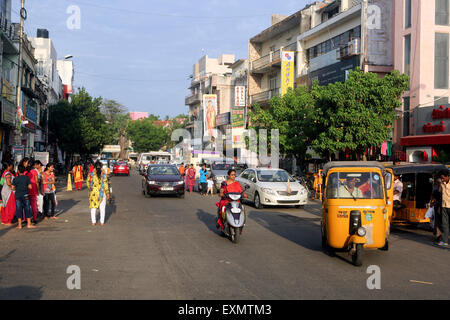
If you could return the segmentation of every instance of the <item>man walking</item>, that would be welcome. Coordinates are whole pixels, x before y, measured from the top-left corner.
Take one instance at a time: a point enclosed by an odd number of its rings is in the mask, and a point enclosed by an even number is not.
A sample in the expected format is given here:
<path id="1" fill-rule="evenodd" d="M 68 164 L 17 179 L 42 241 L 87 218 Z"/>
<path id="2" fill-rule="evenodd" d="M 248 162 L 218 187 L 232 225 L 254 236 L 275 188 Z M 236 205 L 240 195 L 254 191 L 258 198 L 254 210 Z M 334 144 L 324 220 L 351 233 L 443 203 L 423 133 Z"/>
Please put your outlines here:
<path id="1" fill-rule="evenodd" d="M 441 211 L 442 219 L 442 238 L 438 245 L 444 247 L 448 247 L 449 227 L 450 200 L 450 182 L 448 170 L 445 170 L 440 173 L 441 182 L 440 189 L 439 189 L 442 194 L 442 207 Z"/>

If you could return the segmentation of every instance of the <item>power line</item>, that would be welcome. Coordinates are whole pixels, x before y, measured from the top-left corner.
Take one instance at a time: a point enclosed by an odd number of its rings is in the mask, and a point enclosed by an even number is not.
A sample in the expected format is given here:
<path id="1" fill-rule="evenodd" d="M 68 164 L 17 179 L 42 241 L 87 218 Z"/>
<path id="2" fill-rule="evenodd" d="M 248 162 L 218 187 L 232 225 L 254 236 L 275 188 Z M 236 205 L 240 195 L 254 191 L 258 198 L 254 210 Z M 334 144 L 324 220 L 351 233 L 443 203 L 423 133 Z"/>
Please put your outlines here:
<path id="1" fill-rule="evenodd" d="M 65 0 L 72 3 L 75 2 L 84 5 L 104 9 L 124 12 L 144 15 L 148 15 L 164 17 L 183 18 L 207 19 L 236 19 L 256 17 L 266 16 L 272 13 L 256 14 L 252 15 L 236 16 L 198 16 L 190 15 L 170 14 L 154 12 L 139 11 L 127 9 L 117 8 L 107 6 L 103 6 L 90 3 L 82 2 L 75 0 Z"/>

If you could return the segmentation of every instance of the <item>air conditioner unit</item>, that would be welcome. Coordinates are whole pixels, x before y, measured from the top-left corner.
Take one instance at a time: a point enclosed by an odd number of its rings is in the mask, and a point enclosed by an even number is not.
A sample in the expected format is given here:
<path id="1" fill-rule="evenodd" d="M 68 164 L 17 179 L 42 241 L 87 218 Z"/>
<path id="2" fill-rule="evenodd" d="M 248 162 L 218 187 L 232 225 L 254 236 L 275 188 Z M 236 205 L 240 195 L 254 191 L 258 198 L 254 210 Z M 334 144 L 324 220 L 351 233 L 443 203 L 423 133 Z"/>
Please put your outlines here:
<path id="1" fill-rule="evenodd" d="M 358 38 L 354 38 L 347 44 L 340 47 L 337 51 L 337 59 L 340 60 L 346 59 L 356 55 L 360 55 L 360 39 Z"/>

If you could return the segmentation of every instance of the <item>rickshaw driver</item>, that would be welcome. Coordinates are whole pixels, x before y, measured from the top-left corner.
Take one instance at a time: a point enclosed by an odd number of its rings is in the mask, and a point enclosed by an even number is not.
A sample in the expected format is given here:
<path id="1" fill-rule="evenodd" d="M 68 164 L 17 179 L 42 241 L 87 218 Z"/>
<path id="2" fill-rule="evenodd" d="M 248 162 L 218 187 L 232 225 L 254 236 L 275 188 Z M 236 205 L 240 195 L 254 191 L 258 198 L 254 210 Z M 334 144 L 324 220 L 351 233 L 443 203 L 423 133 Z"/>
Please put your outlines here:
<path id="1" fill-rule="evenodd" d="M 356 187 L 356 182 L 357 184 L 358 180 L 356 177 L 348 176 L 346 178 L 346 184 L 340 186 L 339 191 L 339 197 L 342 198 L 363 198 L 363 195 L 362 190 Z"/>

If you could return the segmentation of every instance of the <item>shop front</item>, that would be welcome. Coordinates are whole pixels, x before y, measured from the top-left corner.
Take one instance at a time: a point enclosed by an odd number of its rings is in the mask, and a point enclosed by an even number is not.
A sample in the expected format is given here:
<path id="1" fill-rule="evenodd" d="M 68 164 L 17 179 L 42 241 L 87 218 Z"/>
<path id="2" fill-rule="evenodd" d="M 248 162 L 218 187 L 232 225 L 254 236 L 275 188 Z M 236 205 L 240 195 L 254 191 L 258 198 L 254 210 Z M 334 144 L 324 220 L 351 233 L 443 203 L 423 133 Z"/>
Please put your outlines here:
<path id="1" fill-rule="evenodd" d="M 401 138 L 401 145 L 406 148 L 407 161 L 415 163 L 430 163 L 435 160 L 440 161 L 450 155 L 450 105 L 441 105 L 437 106 L 416 108 L 414 112 L 414 135 Z"/>

